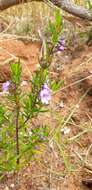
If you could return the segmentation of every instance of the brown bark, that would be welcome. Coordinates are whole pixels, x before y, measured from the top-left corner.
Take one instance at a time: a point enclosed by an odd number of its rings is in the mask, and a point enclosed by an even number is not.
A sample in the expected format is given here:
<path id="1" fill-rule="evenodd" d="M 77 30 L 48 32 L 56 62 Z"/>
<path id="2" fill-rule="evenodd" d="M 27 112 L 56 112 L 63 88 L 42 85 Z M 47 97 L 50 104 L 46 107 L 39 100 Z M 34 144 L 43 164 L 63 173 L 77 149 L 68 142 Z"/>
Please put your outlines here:
<path id="1" fill-rule="evenodd" d="M 71 2 L 71 0 L 50 0 L 53 4 L 64 10 L 69 13 L 74 15 L 80 18 L 90 20 L 88 21 L 92 21 L 92 11 L 88 10 L 87 9 L 80 6 L 78 6 Z M 4 10 L 12 6 L 17 5 L 21 3 L 25 3 L 35 1 L 33 0 L 0 0 L 0 10 Z M 36 1 L 40 1 L 44 2 L 44 0 L 34 0 Z M 45 0 L 45 4 L 46 2 L 46 0 Z"/>
<path id="2" fill-rule="evenodd" d="M 57 6 L 61 8 L 71 14 L 80 18 L 90 20 L 88 21 L 92 21 L 92 11 L 89 10 L 81 6 L 77 6 L 76 4 L 72 3 L 71 4 L 71 0 L 51 0 L 52 2 L 53 3 Z"/>
<path id="3" fill-rule="evenodd" d="M 27 0 L 0 0 L 0 10 L 4 10 L 12 6 L 23 3 L 27 3 Z M 29 0 L 29 2 L 30 2 L 30 1 Z"/>

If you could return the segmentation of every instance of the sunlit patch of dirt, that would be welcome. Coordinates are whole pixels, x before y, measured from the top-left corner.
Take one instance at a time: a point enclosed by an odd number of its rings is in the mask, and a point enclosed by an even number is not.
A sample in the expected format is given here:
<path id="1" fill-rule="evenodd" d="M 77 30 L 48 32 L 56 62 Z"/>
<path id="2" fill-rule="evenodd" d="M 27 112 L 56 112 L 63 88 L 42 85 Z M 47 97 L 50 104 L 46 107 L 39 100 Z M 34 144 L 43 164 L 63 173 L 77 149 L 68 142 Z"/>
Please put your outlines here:
<path id="1" fill-rule="evenodd" d="M 35 72 L 36 66 L 36 65 L 38 62 L 38 57 L 41 45 L 39 42 L 34 42 L 36 43 L 30 42 L 32 43 L 26 43 L 20 40 L 12 40 L 8 39 L 6 40 L 0 40 L 0 83 L 5 82 L 3 81 L 9 80 L 10 76 L 9 63 L 9 61 L 14 60 L 18 58 L 20 58 L 22 61 L 22 75 L 24 80 L 27 80 L 31 78 L 31 75 L 34 70 Z"/>

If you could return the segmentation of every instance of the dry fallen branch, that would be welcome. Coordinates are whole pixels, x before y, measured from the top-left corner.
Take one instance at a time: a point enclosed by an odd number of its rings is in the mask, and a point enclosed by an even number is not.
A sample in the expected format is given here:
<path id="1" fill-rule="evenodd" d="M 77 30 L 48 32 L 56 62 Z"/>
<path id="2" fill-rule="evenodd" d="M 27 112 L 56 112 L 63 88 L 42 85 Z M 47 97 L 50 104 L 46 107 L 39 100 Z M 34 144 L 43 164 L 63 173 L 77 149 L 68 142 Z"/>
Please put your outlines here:
<path id="1" fill-rule="evenodd" d="M 77 5 L 71 2 L 71 0 L 50 0 L 51 3 L 56 6 L 64 10 L 73 15 L 83 19 L 88 19 L 86 20 L 92 21 L 92 11 L 89 10 L 81 6 L 77 6 Z M 49 1 L 47 0 L 0 0 L 0 9 L 1 11 L 6 9 L 12 6 L 17 5 L 23 3 L 31 2 L 34 1 L 38 1 L 45 2 L 45 3 Z"/>

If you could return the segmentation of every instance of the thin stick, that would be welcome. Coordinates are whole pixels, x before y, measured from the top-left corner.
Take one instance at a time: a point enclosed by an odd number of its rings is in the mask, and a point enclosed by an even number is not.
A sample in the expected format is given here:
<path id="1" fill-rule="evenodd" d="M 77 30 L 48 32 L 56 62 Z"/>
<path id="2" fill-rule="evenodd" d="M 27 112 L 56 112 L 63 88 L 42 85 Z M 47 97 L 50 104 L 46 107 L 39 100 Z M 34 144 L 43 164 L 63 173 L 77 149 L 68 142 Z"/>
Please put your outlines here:
<path id="1" fill-rule="evenodd" d="M 80 80 L 78 80 L 60 89 L 53 93 L 52 95 L 56 95 L 55 94 L 66 89 L 79 83 L 84 81 L 84 80 L 88 79 L 92 77 L 92 74 Z"/>
<path id="2" fill-rule="evenodd" d="M 74 151 L 74 152 L 82 162 L 84 167 L 87 168 L 87 169 L 92 171 L 92 164 L 90 164 L 84 160 L 82 156 L 76 151 Z"/>
<path id="3" fill-rule="evenodd" d="M 88 156 L 90 152 L 90 151 L 92 148 L 92 143 L 91 143 L 86 153 L 85 160 L 87 163 Z"/>
<path id="4" fill-rule="evenodd" d="M 89 131 L 92 130 L 92 129 L 85 129 L 85 130 L 72 137 L 68 139 L 68 141 L 72 141 L 76 139 L 77 138 L 78 138 Z"/>

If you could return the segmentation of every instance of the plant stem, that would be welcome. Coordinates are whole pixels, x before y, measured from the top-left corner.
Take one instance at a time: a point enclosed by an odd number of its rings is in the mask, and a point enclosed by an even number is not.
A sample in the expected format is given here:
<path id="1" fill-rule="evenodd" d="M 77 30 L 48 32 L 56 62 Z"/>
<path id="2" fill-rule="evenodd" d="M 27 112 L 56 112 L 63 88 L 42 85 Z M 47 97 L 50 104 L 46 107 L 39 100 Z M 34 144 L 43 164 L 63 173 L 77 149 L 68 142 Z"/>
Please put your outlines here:
<path id="1" fill-rule="evenodd" d="M 19 163 L 19 106 L 17 104 L 16 111 L 16 148 L 17 160 L 16 161 L 18 165 Z"/>
<path id="2" fill-rule="evenodd" d="M 20 111 L 19 102 L 19 98 L 17 93 L 17 89 L 16 88 L 15 96 L 16 110 L 16 125 L 15 123 L 16 127 L 16 150 L 17 158 L 16 163 L 19 164 L 19 109 Z"/>

